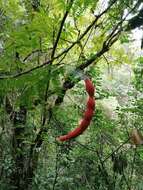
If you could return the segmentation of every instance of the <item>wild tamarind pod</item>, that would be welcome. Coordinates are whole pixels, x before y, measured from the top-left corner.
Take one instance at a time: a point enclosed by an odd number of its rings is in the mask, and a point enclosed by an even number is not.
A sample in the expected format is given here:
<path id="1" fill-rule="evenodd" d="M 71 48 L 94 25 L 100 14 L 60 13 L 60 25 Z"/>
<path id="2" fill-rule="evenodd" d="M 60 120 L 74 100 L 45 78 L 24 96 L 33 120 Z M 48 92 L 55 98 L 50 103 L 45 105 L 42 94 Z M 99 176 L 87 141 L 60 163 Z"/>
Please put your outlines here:
<path id="1" fill-rule="evenodd" d="M 91 81 L 90 79 L 86 78 L 85 80 L 85 84 L 86 90 L 89 95 L 89 96 L 93 97 L 94 95 L 95 90 L 94 86 Z"/>
<path id="2" fill-rule="evenodd" d="M 72 131 L 71 131 L 66 135 L 61 136 L 57 138 L 57 140 L 62 141 L 67 141 L 68 140 L 76 137 L 83 133 L 90 123 L 90 120 L 85 120 L 83 119 L 80 123 L 79 127 L 78 127 Z"/>
<path id="3" fill-rule="evenodd" d="M 90 108 L 86 108 L 88 109 L 85 111 L 83 116 L 85 120 L 91 120 L 94 113 L 94 110 Z"/>
<path id="4" fill-rule="evenodd" d="M 70 132 L 66 135 L 61 136 L 57 138 L 57 140 L 62 141 L 66 141 L 72 138 L 74 138 L 82 133 L 81 127 L 77 127 L 76 129 Z"/>
<path id="5" fill-rule="evenodd" d="M 91 119 L 89 120 L 85 120 L 87 119 L 83 118 L 80 123 L 80 127 L 84 130 L 88 127 L 91 121 Z"/>
<path id="6" fill-rule="evenodd" d="M 90 109 L 94 110 L 95 108 L 95 102 L 94 98 L 89 97 L 87 101 L 87 109 Z"/>
<path id="7" fill-rule="evenodd" d="M 87 78 L 83 81 L 85 81 L 85 84 L 86 90 L 89 96 L 87 101 L 86 108 L 86 109 L 83 115 L 83 119 L 81 121 L 79 125 L 79 127 L 78 127 L 72 131 L 71 130 L 68 134 L 58 137 L 57 140 L 60 141 L 66 141 L 76 137 L 83 133 L 90 124 L 91 121 L 94 113 L 95 105 L 94 92 L 95 90 L 93 85 L 91 81 L 89 81 L 91 80 Z"/>

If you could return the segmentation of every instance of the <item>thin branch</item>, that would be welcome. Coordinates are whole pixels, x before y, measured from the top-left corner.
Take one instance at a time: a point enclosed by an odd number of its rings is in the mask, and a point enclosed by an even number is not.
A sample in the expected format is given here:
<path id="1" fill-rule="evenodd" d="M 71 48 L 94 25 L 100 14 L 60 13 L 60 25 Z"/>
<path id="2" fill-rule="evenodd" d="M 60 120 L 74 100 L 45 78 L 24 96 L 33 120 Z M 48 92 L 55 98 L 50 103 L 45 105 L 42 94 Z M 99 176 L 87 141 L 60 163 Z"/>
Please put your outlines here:
<path id="1" fill-rule="evenodd" d="M 31 56 L 33 56 L 31 55 L 38 52 L 38 53 L 42 50 L 37 49 L 35 50 L 34 50 L 25 57 L 22 62 L 24 62 Z"/>
<path id="2" fill-rule="evenodd" d="M 53 47 L 53 50 L 51 54 L 51 60 L 54 58 L 55 52 L 60 38 L 63 28 L 65 22 L 71 8 L 74 0 L 71 0 L 70 3 L 70 5 L 68 6 L 63 18 L 61 22 L 61 23 L 57 37 Z"/>
<path id="3" fill-rule="evenodd" d="M 86 181 L 89 188 L 89 190 L 93 190 L 95 189 L 91 186 L 89 181 L 88 181 L 86 173 L 84 171 L 84 176 Z"/>
<path id="4" fill-rule="evenodd" d="M 120 150 L 125 144 L 129 142 L 130 138 L 130 137 L 126 140 L 114 150 L 103 160 L 103 162 L 107 162 L 105 161 L 108 160 L 112 155 Z"/>
<path id="5" fill-rule="evenodd" d="M 17 74 L 11 75 L 7 76 L 9 75 L 1 77 L 0 76 L 0 80 L 7 79 L 17 78 L 24 75 L 28 74 L 38 69 L 45 67 L 45 66 L 50 64 L 54 59 L 53 60 L 49 60 L 40 65 L 39 65 L 28 70 Z"/>
<path id="6" fill-rule="evenodd" d="M 134 167 L 137 153 L 137 146 L 134 150 L 134 154 L 133 159 L 131 166 L 132 166 L 131 170 L 130 179 L 130 190 L 132 185 L 132 180 L 134 171 Z"/>
<path id="7" fill-rule="evenodd" d="M 92 27 L 88 36 L 87 37 L 87 38 L 84 44 L 82 45 L 80 41 L 81 52 L 79 56 L 78 61 L 80 60 L 81 56 L 86 57 L 84 56 L 84 52 L 83 52 L 85 47 L 88 42 L 88 40 L 89 40 L 94 28 L 95 27 Z M 96 26 L 97 26 L 97 25 L 96 24 Z"/>
<path id="8" fill-rule="evenodd" d="M 52 190 L 55 190 L 56 182 L 57 184 L 58 172 L 58 164 L 59 156 L 57 148 L 58 145 L 56 145 L 56 155 L 55 168 L 55 176 L 53 184 L 53 186 Z"/>

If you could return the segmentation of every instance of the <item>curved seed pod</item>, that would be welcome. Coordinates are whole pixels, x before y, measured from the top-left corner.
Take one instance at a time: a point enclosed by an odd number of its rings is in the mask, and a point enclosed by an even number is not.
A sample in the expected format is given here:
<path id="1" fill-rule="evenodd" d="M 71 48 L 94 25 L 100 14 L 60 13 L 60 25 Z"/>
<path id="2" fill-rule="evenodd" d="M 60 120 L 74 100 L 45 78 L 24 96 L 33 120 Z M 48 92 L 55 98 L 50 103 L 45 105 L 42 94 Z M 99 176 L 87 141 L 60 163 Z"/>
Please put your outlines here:
<path id="1" fill-rule="evenodd" d="M 91 81 L 89 81 L 91 80 L 87 78 L 83 81 L 85 81 L 85 87 L 87 92 L 89 96 L 88 101 L 87 99 L 86 110 L 83 115 L 83 119 L 81 121 L 79 125 L 79 127 L 78 127 L 72 131 L 71 131 L 66 135 L 61 136 L 57 138 L 57 140 L 62 141 L 66 141 L 76 137 L 83 133 L 90 124 L 92 117 L 94 113 L 95 105 L 94 92 L 95 90 L 93 85 Z"/>
<path id="2" fill-rule="evenodd" d="M 87 101 L 87 109 L 91 109 L 94 110 L 95 108 L 95 102 L 94 98 L 90 97 L 89 97 Z"/>
<path id="3" fill-rule="evenodd" d="M 85 84 L 86 90 L 89 95 L 89 96 L 93 97 L 94 95 L 95 88 L 94 87 L 90 79 L 87 78 L 83 81 L 85 81 Z"/>
<path id="4" fill-rule="evenodd" d="M 57 140 L 64 141 L 68 140 L 72 138 L 74 138 L 82 133 L 82 131 L 81 127 L 77 127 L 75 130 L 70 132 L 66 135 L 61 136 L 57 138 Z"/>
<path id="5" fill-rule="evenodd" d="M 86 128 L 87 128 L 90 123 L 90 121 L 86 120 L 83 119 L 80 123 L 79 127 L 78 127 L 72 131 L 71 131 L 66 135 L 61 136 L 57 138 L 57 140 L 64 141 L 68 140 L 72 138 L 74 138 L 78 136 L 83 133 Z"/>
<path id="6" fill-rule="evenodd" d="M 88 127 L 91 121 L 92 120 L 86 120 L 84 117 L 81 121 L 79 126 L 84 130 Z"/>
<path id="7" fill-rule="evenodd" d="M 83 116 L 85 120 L 89 120 L 90 121 L 91 120 L 94 113 L 94 110 L 90 108 L 86 108 L 88 109 L 85 111 Z"/>

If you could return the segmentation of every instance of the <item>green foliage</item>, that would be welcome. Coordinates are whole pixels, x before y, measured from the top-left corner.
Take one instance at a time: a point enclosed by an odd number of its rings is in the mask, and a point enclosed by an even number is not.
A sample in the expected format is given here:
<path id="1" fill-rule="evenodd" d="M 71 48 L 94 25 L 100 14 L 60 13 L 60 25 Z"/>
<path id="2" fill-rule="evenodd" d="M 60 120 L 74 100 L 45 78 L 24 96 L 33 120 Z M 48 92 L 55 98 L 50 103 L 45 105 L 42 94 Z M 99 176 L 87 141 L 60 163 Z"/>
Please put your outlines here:
<path id="1" fill-rule="evenodd" d="M 142 98 L 143 86 L 142 82 L 143 76 L 143 58 L 140 57 L 135 60 L 134 55 L 130 48 L 125 47 L 132 45 L 129 33 L 121 32 L 127 29 L 133 29 L 141 25 L 142 12 L 138 7 L 143 4 L 140 0 L 135 8 L 135 1 L 131 0 L 121 0 L 104 2 L 97 0 L 76 0 L 72 1 L 58 0 L 1 0 L 0 6 L 0 116 L 0 190 L 26 190 L 30 189 L 35 190 L 59 190 L 63 189 L 68 190 L 85 190 L 89 189 L 102 190 L 134 189 L 136 187 L 141 190 L 142 171 L 141 168 L 143 159 L 142 148 L 138 148 L 134 158 L 134 149 L 119 144 L 127 139 L 130 131 L 134 126 L 142 130 L 143 126 L 142 122 L 143 112 L 143 96 Z M 83 80 L 81 80 L 82 72 L 91 78 L 95 86 L 96 90 L 95 96 L 96 102 L 96 110 L 92 121 L 88 129 L 80 136 L 68 142 L 61 143 L 56 141 L 56 137 L 69 131 L 78 126 L 78 122 L 83 116 L 87 96 Z M 122 65 L 132 65 L 134 76 L 128 81 L 128 76 L 123 75 L 125 70 L 122 70 Z M 133 16 L 127 25 L 126 13 Z M 124 88 L 128 85 L 128 89 Z"/>

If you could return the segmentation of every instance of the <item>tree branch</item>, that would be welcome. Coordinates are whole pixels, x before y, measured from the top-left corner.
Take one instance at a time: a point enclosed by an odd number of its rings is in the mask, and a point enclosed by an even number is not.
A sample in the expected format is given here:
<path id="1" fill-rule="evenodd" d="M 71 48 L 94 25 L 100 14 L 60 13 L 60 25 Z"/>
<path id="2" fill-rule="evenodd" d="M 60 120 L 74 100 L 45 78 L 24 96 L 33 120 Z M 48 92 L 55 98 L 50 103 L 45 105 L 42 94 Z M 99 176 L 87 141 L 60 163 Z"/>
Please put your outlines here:
<path id="1" fill-rule="evenodd" d="M 61 23 L 57 37 L 53 47 L 53 50 L 51 54 L 51 59 L 53 59 L 55 54 L 56 49 L 61 35 L 64 24 L 70 10 L 72 6 L 74 0 L 71 0 L 69 5 L 67 9 L 61 22 Z"/>

